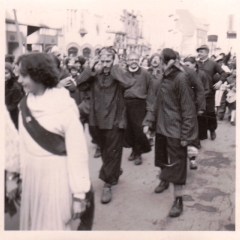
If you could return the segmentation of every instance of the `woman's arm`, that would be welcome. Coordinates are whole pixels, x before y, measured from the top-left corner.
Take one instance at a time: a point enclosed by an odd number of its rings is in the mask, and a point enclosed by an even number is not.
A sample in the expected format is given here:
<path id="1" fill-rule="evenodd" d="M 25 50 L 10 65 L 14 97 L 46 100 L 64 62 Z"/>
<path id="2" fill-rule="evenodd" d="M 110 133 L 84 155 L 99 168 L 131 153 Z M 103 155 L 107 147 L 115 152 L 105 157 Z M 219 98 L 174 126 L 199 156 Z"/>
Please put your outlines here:
<path id="1" fill-rule="evenodd" d="M 67 154 L 67 166 L 68 170 L 70 187 L 73 194 L 75 198 L 84 199 L 86 194 L 90 189 L 90 181 L 88 161 L 88 151 L 84 133 L 83 128 L 79 120 L 79 115 L 77 107 L 73 106 L 66 114 L 65 135 L 66 146 Z"/>

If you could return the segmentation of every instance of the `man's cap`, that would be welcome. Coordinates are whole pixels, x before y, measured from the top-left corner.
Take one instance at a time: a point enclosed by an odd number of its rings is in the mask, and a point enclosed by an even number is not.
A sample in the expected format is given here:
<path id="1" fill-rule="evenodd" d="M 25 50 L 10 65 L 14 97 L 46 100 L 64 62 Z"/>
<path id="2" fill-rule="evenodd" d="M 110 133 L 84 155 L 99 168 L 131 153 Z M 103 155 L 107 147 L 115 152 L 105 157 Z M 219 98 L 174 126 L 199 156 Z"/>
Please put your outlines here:
<path id="1" fill-rule="evenodd" d="M 220 55 L 213 61 L 217 62 L 221 60 L 223 60 L 223 56 L 221 55 Z"/>
<path id="2" fill-rule="evenodd" d="M 209 47 L 208 46 L 204 44 L 205 45 L 201 45 L 199 48 L 198 47 L 196 51 L 198 52 L 199 50 L 204 49 L 209 51 Z"/>

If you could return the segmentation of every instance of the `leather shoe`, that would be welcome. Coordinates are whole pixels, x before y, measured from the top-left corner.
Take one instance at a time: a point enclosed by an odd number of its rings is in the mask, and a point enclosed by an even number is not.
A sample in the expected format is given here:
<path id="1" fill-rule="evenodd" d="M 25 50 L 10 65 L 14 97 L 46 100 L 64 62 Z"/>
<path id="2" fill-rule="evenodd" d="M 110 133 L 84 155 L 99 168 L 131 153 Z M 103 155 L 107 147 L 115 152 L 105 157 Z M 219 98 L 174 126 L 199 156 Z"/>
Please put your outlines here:
<path id="1" fill-rule="evenodd" d="M 130 161 L 134 161 L 136 157 L 134 152 L 132 150 L 132 152 L 129 157 L 128 160 Z"/>
<path id="2" fill-rule="evenodd" d="M 134 164 L 137 165 L 141 165 L 142 164 L 142 160 L 141 156 L 136 156 L 135 161 L 134 159 Z"/>
<path id="3" fill-rule="evenodd" d="M 110 202 L 112 198 L 111 187 L 112 186 L 108 185 L 105 184 L 103 188 L 102 193 L 101 202 L 104 204 L 106 204 Z"/>
<path id="4" fill-rule="evenodd" d="M 216 132 L 214 131 L 210 133 L 211 135 L 211 140 L 215 140 L 216 138 Z"/>
<path id="5" fill-rule="evenodd" d="M 161 181 L 159 185 L 155 188 L 155 193 L 161 193 L 165 190 L 168 189 L 169 185 L 169 183 L 164 181 Z"/>
<path id="6" fill-rule="evenodd" d="M 98 158 L 101 157 L 101 151 L 99 147 L 98 146 L 95 152 L 94 157 L 94 158 Z"/>
<path id="7" fill-rule="evenodd" d="M 180 216 L 181 212 L 182 214 L 183 208 L 182 197 L 176 197 L 176 198 L 170 211 L 169 214 L 170 217 L 176 217 Z"/>

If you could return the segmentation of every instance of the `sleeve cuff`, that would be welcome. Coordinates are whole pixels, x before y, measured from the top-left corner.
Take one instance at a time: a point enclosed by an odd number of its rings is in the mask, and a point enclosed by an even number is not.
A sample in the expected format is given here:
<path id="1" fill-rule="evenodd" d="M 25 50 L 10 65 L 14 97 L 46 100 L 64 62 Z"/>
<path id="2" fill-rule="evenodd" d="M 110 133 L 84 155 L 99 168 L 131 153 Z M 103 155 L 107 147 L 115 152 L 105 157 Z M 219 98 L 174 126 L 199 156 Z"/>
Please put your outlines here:
<path id="1" fill-rule="evenodd" d="M 77 194 L 73 194 L 73 197 L 79 199 L 83 200 L 84 199 L 85 199 L 86 194 L 84 193 L 79 193 Z"/>

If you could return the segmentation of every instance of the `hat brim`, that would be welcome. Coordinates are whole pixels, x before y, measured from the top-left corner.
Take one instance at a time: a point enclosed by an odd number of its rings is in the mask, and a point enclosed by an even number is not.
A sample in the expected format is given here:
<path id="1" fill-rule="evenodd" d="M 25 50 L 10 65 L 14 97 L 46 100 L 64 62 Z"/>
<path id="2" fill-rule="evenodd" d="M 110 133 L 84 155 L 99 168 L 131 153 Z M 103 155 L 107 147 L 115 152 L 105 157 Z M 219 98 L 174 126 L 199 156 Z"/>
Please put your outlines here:
<path id="1" fill-rule="evenodd" d="M 203 50 L 208 50 L 209 53 L 209 48 L 204 48 L 200 47 L 202 48 L 197 48 L 196 52 L 197 51 L 198 52 L 200 50 L 205 49 Z"/>

